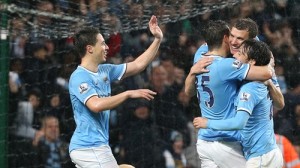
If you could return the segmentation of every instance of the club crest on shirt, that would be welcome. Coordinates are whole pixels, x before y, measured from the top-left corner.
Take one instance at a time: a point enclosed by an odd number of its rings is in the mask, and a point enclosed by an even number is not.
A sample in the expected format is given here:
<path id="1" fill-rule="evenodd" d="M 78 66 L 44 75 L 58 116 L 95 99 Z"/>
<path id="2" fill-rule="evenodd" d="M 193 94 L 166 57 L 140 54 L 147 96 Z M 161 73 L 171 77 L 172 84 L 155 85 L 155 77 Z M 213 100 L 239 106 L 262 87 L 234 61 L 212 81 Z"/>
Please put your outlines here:
<path id="1" fill-rule="evenodd" d="M 243 101 L 248 101 L 251 95 L 249 93 L 243 92 L 240 97 L 240 100 Z"/>
<path id="2" fill-rule="evenodd" d="M 79 90 L 80 94 L 81 94 L 85 93 L 88 89 L 88 84 L 86 83 L 82 83 L 81 85 L 80 83 Z"/>
<path id="3" fill-rule="evenodd" d="M 232 64 L 233 67 L 237 69 L 239 69 L 242 65 L 243 63 L 238 60 L 235 60 Z"/>

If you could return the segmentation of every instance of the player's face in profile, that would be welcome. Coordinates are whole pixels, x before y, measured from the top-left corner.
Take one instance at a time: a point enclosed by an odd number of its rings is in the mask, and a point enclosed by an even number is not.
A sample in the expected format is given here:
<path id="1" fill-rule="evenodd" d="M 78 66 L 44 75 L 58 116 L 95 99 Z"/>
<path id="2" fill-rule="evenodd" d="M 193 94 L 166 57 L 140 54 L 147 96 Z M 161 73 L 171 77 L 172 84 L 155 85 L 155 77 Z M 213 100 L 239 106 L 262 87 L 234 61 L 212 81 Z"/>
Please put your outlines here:
<path id="1" fill-rule="evenodd" d="M 241 46 L 238 51 L 239 52 L 236 52 L 233 56 L 233 57 L 243 63 L 248 63 L 249 62 L 247 54 L 244 49 L 243 46 Z"/>
<path id="2" fill-rule="evenodd" d="M 249 37 L 249 32 L 245 30 L 238 30 L 237 28 L 233 27 L 232 28 L 230 32 L 229 41 L 229 45 L 231 54 L 233 54 L 233 55 L 238 52 L 241 45 L 243 41 L 247 40 Z"/>
<path id="3" fill-rule="evenodd" d="M 100 34 L 98 34 L 97 37 L 97 43 L 95 45 L 94 51 L 96 56 L 99 57 L 100 61 L 99 59 L 100 63 L 102 62 L 105 62 L 107 58 L 107 53 L 109 48 L 106 44 L 102 35 Z"/>

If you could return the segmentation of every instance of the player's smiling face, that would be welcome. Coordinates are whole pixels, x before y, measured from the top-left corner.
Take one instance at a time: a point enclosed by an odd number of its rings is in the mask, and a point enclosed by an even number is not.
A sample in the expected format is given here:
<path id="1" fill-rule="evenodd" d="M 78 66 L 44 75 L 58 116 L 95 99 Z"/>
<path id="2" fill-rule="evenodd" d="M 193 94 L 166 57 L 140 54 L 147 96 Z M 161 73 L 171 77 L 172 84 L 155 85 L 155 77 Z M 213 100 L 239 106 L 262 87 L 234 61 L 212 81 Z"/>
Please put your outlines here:
<path id="1" fill-rule="evenodd" d="M 96 57 L 98 57 L 100 63 L 105 62 L 107 58 L 107 55 L 109 47 L 106 44 L 102 35 L 100 34 L 98 34 L 97 37 L 97 43 L 95 45 L 94 50 Z"/>
<path id="2" fill-rule="evenodd" d="M 245 51 L 243 46 L 241 46 L 237 52 L 233 55 L 233 57 L 243 63 L 248 63 L 249 62 L 247 52 Z"/>
<path id="3" fill-rule="evenodd" d="M 244 41 L 248 39 L 249 37 L 249 32 L 245 30 L 238 30 L 237 28 L 233 27 L 232 27 L 229 38 L 229 43 L 231 55 L 232 53 L 233 55 L 238 52 L 240 47 L 243 42 Z"/>

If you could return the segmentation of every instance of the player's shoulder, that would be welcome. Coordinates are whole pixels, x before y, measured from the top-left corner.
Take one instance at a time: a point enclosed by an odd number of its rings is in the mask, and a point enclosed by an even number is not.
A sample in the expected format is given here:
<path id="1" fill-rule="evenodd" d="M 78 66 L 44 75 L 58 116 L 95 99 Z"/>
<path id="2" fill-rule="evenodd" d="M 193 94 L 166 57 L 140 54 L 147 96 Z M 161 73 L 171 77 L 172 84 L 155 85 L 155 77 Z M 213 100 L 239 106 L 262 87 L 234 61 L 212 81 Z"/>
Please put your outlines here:
<path id="1" fill-rule="evenodd" d="M 205 43 L 201 45 L 197 50 L 194 56 L 194 63 L 196 63 L 202 56 L 204 54 L 208 52 L 208 48 L 207 43 Z"/>
<path id="2" fill-rule="evenodd" d="M 113 69 L 125 67 L 123 66 L 126 66 L 126 63 L 119 64 L 115 64 L 105 63 L 107 64 L 102 64 L 98 65 L 98 71 L 101 72 L 106 71 L 104 72 L 111 71 Z"/>
<path id="3" fill-rule="evenodd" d="M 71 73 L 70 80 L 75 78 L 76 79 L 85 79 L 89 77 L 90 76 L 88 72 L 82 68 L 78 67 L 77 68 L 72 74 Z"/>
<path id="4" fill-rule="evenodd" d="M 262 93 L 267 92 L 267 87 L 268 86 L 264 85 L 264 83 L 257 81 L 250 81 L 248 82 L 243 84 L 241 88 L 239 89 L 241 90 L 253 93 L 260 94 L 264 94 Z"/>
<path id="5" fill-rule="evenodd" d="M 226 58 L 220 57 L 217 59 L 213 59 L 217 61 L 220 66 L 231 67 L 237 69 L 241 68 L 243 64 L 242 62 L 233 58 Z"/>

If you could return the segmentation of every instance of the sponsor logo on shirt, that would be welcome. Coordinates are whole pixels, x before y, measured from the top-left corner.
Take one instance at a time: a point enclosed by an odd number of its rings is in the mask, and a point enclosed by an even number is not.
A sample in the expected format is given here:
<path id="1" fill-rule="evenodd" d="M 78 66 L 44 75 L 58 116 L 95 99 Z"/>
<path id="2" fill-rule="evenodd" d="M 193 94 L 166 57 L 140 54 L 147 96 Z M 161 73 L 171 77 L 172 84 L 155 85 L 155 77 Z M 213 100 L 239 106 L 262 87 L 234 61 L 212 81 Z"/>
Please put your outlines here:
<path id="1" fill-rule="evenodd" d="M 240 100 L 243 101 L 248 101 L 251 95 L 249 93 L 243 92 L 241 96 L 240 95 Z"/>
<path id="2" fill-rule="evenodd" d="M 232 64 L 233 67 L 237 69 L 238 69 L 244 64 L 238 60 L 235 60 Z"/>
<path id="3" fill-rule="evenodd" d="M 80 84 L 79 88 L 80 94 L 81 94 L 85 93 L 88 89 L 88 84 L 87 83 L 83 83 L 81 84 Z"/>

